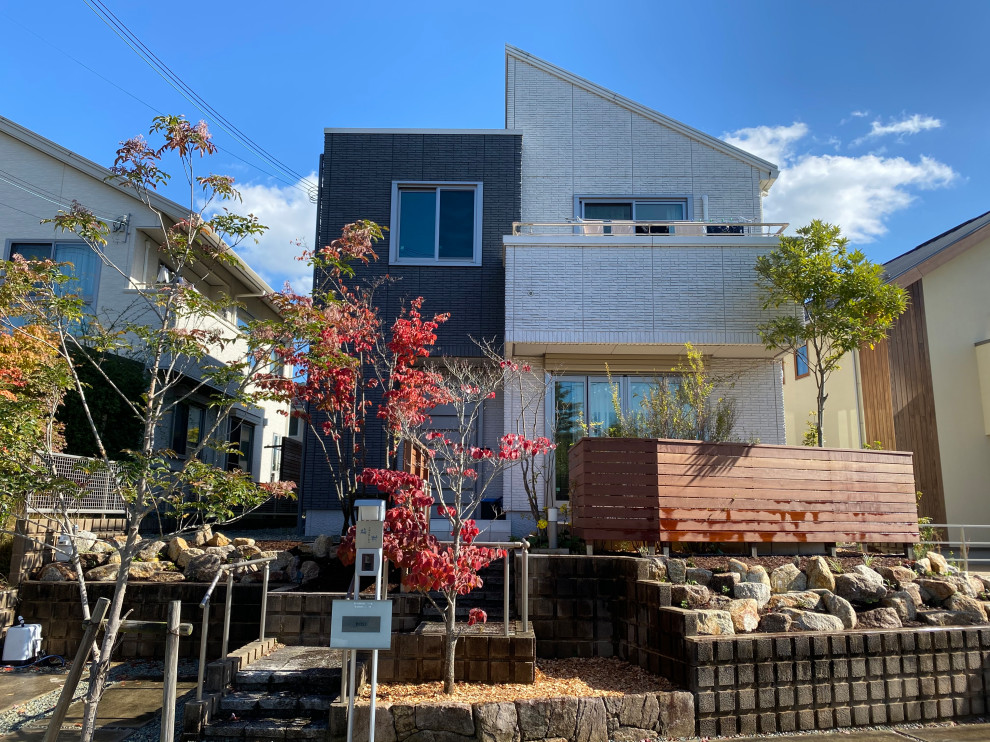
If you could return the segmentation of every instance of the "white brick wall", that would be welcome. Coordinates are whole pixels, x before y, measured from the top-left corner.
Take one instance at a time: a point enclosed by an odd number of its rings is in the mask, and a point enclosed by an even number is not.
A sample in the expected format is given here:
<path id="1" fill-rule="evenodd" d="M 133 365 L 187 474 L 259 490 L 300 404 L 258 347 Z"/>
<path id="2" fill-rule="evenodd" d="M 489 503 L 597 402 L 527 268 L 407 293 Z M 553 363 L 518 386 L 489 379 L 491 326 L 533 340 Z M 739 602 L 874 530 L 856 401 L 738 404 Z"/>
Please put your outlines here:
<path id="1" fill-rule="evenodd" d="M 551 221 L 574 217 L 574 195 L 689 195 L 696 219 L 702 216 L 701 195 L 709 196 L 709 220 L 761 220 L 760 171 L 745 162 L 628 109 L 615 102 L 555 76 L 524 61 L 508 57 L 506 126 L 523 131 L 522 186 L 522 221 Z"/>

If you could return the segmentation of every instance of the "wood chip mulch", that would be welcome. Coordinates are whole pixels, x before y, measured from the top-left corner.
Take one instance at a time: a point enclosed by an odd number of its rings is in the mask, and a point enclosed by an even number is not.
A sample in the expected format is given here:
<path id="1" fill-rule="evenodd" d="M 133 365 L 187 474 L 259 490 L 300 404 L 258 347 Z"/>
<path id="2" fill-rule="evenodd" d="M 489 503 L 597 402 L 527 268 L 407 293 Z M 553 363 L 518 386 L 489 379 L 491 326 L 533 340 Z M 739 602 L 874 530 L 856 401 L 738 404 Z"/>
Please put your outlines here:
<path id="1" fill-rule="evenodd" d="M 477 703 L 501 702 L 536 698 L 606 696 L 621 696 L 627 694 L 677 690 L 667 679 L 653 675 L 641 668 L 614 658 L 576 658 L 559 660 L 538 659 L 534 684 L 510 684 L 490 685 L 478 683 L 457 682 L 453 694 L 443 694 L 443 682 L 413 683 L 378 683 L 377 702 L 385 704 L 430 704 L 448 702 Z M 360 696 L 364 700 L 370 699 L 370 691 L 367 687 Z"/>

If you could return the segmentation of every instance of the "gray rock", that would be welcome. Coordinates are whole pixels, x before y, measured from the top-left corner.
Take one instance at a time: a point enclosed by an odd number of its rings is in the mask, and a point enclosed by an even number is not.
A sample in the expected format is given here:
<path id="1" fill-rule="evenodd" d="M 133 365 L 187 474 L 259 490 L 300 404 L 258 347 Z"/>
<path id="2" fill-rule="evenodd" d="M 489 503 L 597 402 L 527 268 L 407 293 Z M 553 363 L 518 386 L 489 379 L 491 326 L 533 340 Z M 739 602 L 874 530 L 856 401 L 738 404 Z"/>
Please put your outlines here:
<path id="1" fill-rule="evenodd" d="M 974 589 L 972 582 L 964 576 L 953 576 L 955 575 L 942 578 L 956 587 L 958 593 L 971 598 L 976 598 L 980 591 Z"/>
<path id="2" fill-rule="evenodd" d="M 807 584 L 807 589 L 824 589 L 834 593 L 835 587 L 835 577 L 831 571 L 826 560 L 820 556 L 809 557 L 806 570 Z"/>
<path id="3" fill-rule="evenodd" d="M 758 630 L 761 632 L 769 633 L 788 632 L 794 620 L 791 616 L 781 613 L 768 613 L 761 618 Z"/>
<path id="4" fill-rule="evenodd" d="M 515 703 L 509 702 L 502 703 L 494 703 L 478 704 L 474 706 L 474 720 L 480 742 L 517 742 L 521 739 Z"/>
<path id="5" fill-rule="evenodd" d="M 773 570 L 770 576 L 771 590 L 774 593 L 800 592 L 805 590 L 807 586 L 807 577 L 793 564 L 787 564 Z"/>
<path id="6" fill-rule="evenodd" d="M 896 628 L 901 628 L 902 624 L 897 612 L 893 607 L 881 607 L 868 611 L 862 612 L 858 614 L 858 625 L 860 629 L 869 628 L 879 629 Z"/>
<path id="7" fill-rule="evenodd" d="M 115 548 L 110 544 L 105 541 L 100 540 L 96 540 L 93 544 L 90 549 L 91 552 L 100 554 L 111 553 L 115 551 Z"/>
<path id="8" fill-rule="evenodd" d="M 917 620 L 923 624 L 935 626 L 947 626 L 970 625 L 970 621 L 966 614 L 960 614 L 950 611 L 937 609 L 933 610 L 919 610 L 917 613 Z"/>
<path id="9" fill-rule="evenodd" d="M 741 582 L 735 586 L 733 592 L 735 599 L 755 599 L 760 608 L 764 607 L 771 598 L 770 586 L 760 582 Z"/>
<path id="10" fill-rule="evenodd" d="M 683 607 L 692 608 L 696 608 L 708 605 L 712 597 L 709 588 L 699 585 L 677 584 L 671 586 L 671 600 L 673 605 Z"/>
<path id="11" fill-rule="evenodd" d="M 659 711 L 659 719 L 657 730 L 661 735 L 668 738 L 694 737 L 695 721 L 695 704 L 693 694 L 683 691 L 675 691 L 673 692 L 661 692 L 656 694 Z"/>
<path id="12" fill-rule="evenodd" d="M 208 524 L 194 531 L 187 540 L 194 547 L 200 548 L 206 545 L 213 537 L 212 529 Z"/>
<path id="13" fill-rule="evenodd" d="M 900 566 L 887 567 L 881 566 L 875 570 L 894 587 L 899 588 L 904 584 L 910 583 L 914 581 L 917 575 L 914 571 L 906 567 Z"/>
<path id="14" fill-rule="evenodd" d="M 730 559 L 728 563 L 728 570 L 739 575 L 740 581 L 744 581 L 749 570 L 749 566 L 737 559 Z"/>
<path id="15" fill-rule="evenodd" d="M 577 715 L 574 742 L 598 742 L 607 739 L 607 727 L 605 706 L 601 697 L 583 697 L 577 699 Z"/>
<path id="16" fill-rule="evenodd" d="M 647 560 L 647 574 L 646 579 L 652 581 L 663 582 L 667 582 L 667 568 L 665 559 L 656 557 L 652 557 Z"/>
<path id="17" fill-rule="evenodd" d="M 76 547 L 79 552 L 86 552 L 93 551 L 96 543 L 98 542 L 98 536 L 94 533 L 88 531 L 80 530 L 74 533 L 73 537 Z"/>
<path id="18" fill-rule="evenodd" d="M 851 604 L 841 596 L 830 594 L 824 598 L 825 607 L 829 614 L 838 618 L 845 629 L 852 629 L 856 628 L 858 620 L 857 615 Z"/>
<path id="19" fill-rule="evenodd" d="M 659 719 L 659 707 L 655 694 L 628 694 L 618 699 L 619 705 L 617 716 L 618 723 L 622 727 L 629 727 L 650 730 L 656 730 Z"/>
<path id="20" fill-rule="evenodd" d="M 320 574 L 320 567 L 315 561 L 305 561 L 300 565 L 299 570 L 301 577 L 301 581 L 304 583 L 311 581 L 318 578 Z"/>
<path id="21" fill-rule="evenodd" d="M 686 561 L 679 559 L 670 559 L 667 563 L 667 569 L 668 577 L 672 583 L 678 584 L 682 584 L 686 581 L 687 569 Z"/>
<path id="22" fill-rule="evenodd" d="M 697 618 L 697 630 L 699 635 L 734 635 L 735 631 L 731 616 L 728 611 L 718 610 L 696 610 Z"/>
<path id="23" fill-rule="evenodd" d="M 198 582 L 211 582 L 222 564 L 221 557 L 215 554 L 205 553 L 204 554 L 193 557 L 188 563 L 184 570 L 184 573 L 187 580 Z"/>
<path id="24" fill-rule="evenodd" d="M 920 587 L 916 582 L 902 584 L 900 593 L 907 593 L 912 599 L 918 609 L 922 608 L 924 604 L 921 594 Z"/>
<path id="25" fill-rule="evenodd" d="M 757 629 L 760 623 L 760 619 L 757 602 L 753 599 L 740 599 L 731 601 L 727 609 L 732 619 L 733 625 L 736 633 L 746 633 L 751 632 Z"/>
<path id="26" fill-rule="evenodd" d="M 689 582 L 693 581 L 700 585 L 709 586 L 713 575 L 712 571 L 701 568 L 688 568 L 686 572 L 686 581 Z"/>
<path id="27" fill-rule="evenodd" d="M 982 605 L 979 601 L 958 593 L 949 598 L 945 604 L 948 609 L 954 612 L 964 614 L 969 621 L 973 623 L 982 623 L 987 621 L 987 615 Z"/>
<path id="28" fill-rule="evenodd" d="M 136 561 L 131 563 L 128 573 L 128 579 L 146 580 L 152 577 L 161 570 L 161 563 L 157 562 L 138 562 Z"/>
<path id="29" fill-rule="evenodd" d="M 555 737 L 570 740 L 574 737 L 577 720 L 577 699 L 573 697 L 566 698 L 516 700 L 516 706 L 522 740 L 541 740 Z"/>
<path id="30" fill-rule="evenodd" d="M 374 742 L 397 742 L 397 738 L 392 711 L 388 706 L 378 704 L 376 710 Z M 367 742 L 370 712 L 369 706 L 361 704 L 354 707 L 355 716 L 353 729 L 354 737 L 354 742 Z"/>
<path id="31" fill-rule="evenodd" d="M 317 536 L 317 537 L 313 544 L 312 551 L 313 556 L 319 558 L 326 558 L 330 549 L 333 546 L 331 537 L 324 534 L 322 534 Z"/>
<path id="32" fill-rule="evenodd" d="M 809 611 L 804 613 L 795 621 L 795 625 L 804 630 L 811 631 L 842 631 L 844 628 L 841 620 L 835 616 L 828 614 L 822 614 Z"/>
<path id="33" fill-rule="evenodd" d="M 194 547 L 190 547 L 180 553 L 176 559 L 174 560 L 177 567 L 184 570 L 192 559 L 205 553 L 203 550 Z"/>
<path id="34" fill-rule="evenodd" d="M 916 582 L 919 588 L 921 597 L 924 603 L 931 605 L 940 605 L 947 600 L 958 591 L 956 585 L 946 580 L 930 578 L 919 578 Z"/>
<path id="35" fill-rule="evenodd" d="M 915 621 L 917 614 L 917 603 L 911 594 L 906 591 L 899 591 L 889 595 L 881 601 L 881 606 L 894 609 L 897 613 L 902 623 L 906 621 Z"/>
<path id="36" fill-rule="evenodd" d="M 416 728 L 415 723 L 415 706 L 400 704 L 395 704 L 391 708 L 393 722 L 396 734 L 399 740 L 403 740 L 415 732 Z"/>
<path id="37" fill-rule="evenodd" d="M 930 551 L 926 553 L 925 557 L 931 565 L 931 571 L 938 575 L 947 575 L 951 574 L 947 560 L 941 555 L 940 553 Z"/>
<path id="38" fill-rule="evenodd" d="M 85 573 L 85 579 L 95 581 L 112 581 L 116 580 L 120 569 L 119 564 L 108 564 L 102 566 L 96 567 Z"/>
<path id="39" fill-rule="evenodd" d="M 611 742 L 651 742 L 659 739 L 656 731 L 643 729 L 634 727 L 627 727 L 623 726 L 618 728 L 613 732 L 609 733 L 607 739 Z"/>
<path id="40" fill-rule="evenodd" d="M 764 567 L 758 565 L 749 569 L 745 577 L 745 581 L 753 583 L 761 583 L 771 587 L 770 579 Z"/>
<path id="41" fill-rule="evenodd" d="M 739 573 L 731 572 L 713 574 L 712 578 L 708 585 L 709 589 L 715 594 L 733 595 L 735 586 L 740 583 L 740 578 Z"/>
<path id="42" fill-rule="evenodd" d="M 878 602 L 887 595 L 887 589 L 883 584 L 883 579 L 875 572 L 868 570 L 873 576 L 853 571 L 835 576 L 835 593 L 853 603 L 865 603 Z"/>
<path id="43" fill-rule="evenodd" d="M 151 562 L 157 560 L 160 554 L 166 547 L 166 542 L 159 540 L 145 540 L 138 545 L 138 550 L 135 556 L 136 559 L 143 562 Z"/>
<path id="44" fill-rule="evenodd" d="M 416 707 L 416 727 L 420 730 L 424 730 L 450 732 L 465 736 L 471 736 L 475 734 L 475 727 L 471 703 L 444 702 L 436 705 L 421 705 Z"/>
<path id="45" fill-rule="evenodd" d="M 272 564 L 272 569 L 277 570 L 285 570 L 291 567 L 296 558 L 290 551 L 282 551 L 277 554 L 275 561 Z"/>
<path id="46" fill-rule="evenodd" d="M 61 582 L 76 579 L 76 574 L 68 564 L 60 562 L 53 562 L 42 567 L 38 580 L 48 582 Z"/>
<path id="47" fill-rule="evenodd" d="M 934 574 L 930 560 L 923 558 L 916 561 L 913 566 L 915 571 L 922 575 Z"/>

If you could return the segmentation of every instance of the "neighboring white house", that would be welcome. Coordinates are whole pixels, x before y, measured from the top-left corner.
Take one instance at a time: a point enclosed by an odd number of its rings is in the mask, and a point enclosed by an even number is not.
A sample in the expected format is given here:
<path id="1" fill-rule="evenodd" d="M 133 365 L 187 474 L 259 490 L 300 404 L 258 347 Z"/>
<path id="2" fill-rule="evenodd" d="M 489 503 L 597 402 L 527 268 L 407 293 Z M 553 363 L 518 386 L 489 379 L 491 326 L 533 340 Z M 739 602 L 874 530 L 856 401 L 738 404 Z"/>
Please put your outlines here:
<path id="1" fill-rule="evenodd" d="M 0 258 L 9 259 L 14 253 L 72 263 L 82 292 L 94 314 L 103 321 L 141 310 L 138 291 L 154 284 L 169 267 L 159 251 L 161 224 L 158 216 L 132 192 L 107 182 L 110 171 L 0 116 Z M 266 403 L 235 411 L 222 434 L 240 445 L 244 456 L 226 463 L 247 470 L 257 482 L 279 480 L 278 447 L 290 424 L 278 404 Z M 277 319 L 276 308 L 263 297 L 273 290 L 239 257 L 232 266 L 201 262 L 198 274 L 188 271 L 181 276 L 212 299 L 224 294 L 244 304 L 236 316 L 214 317 L 212 321 L 233 335 L 238 322 L 248 318 Z M 74 199 L 113 225 L 105 253 L 121 272 L 108 267 L 82 240 L 40 222 L 66 208 Z M 197 395 L 181 406 L 159 433 L 161 444 L 176 449 L 179 455 L 206 424 L 208 412 L 205 395 Z M 185 217 L 188 210 L 162 197 L 152 196 L 153 204 L 169 224 Z M 245 357 L 246 347 L 232 342 L 213 355 L 224 363 Z M 219 458 L 219 454 L 208 450 L 204 456 Z"/>
<path id="2" fill-rule="evenodd" d="M 687 342 L 702 350 L 714 374 L 730 378 L 739 413 L 735 437 L 774 444 L 785 443 L 780 364 L 760 341 L 755 327 L 773 315 L 761 308 L 753 269 L 756 258 L 776 248 L 783 225 L 763 225 L 762 199 L 779 174 L 776 166 L 515 48 L 506 47 L 506 128 L 522 133 L 521 221 L 505 239 L 505 353 L 555 375 L 553 387 L 558 458 L 555 487 L 557 505 L 567 497 L 566 446 L 582 435 L 582 425 L 603 430 L 614 418 L 609 372 L 625 409 L 636 409 L 640 395 L 658 377 L 670 379 Z M 529 510 L 519 481 L 506 488 L 505 507 L 511 516 Z M 505 424 L 509 430 L 519 414 L 518 400 L 506 399 Z M 524 531 L 533 524 L 522 524 L 513 531 Z"/>

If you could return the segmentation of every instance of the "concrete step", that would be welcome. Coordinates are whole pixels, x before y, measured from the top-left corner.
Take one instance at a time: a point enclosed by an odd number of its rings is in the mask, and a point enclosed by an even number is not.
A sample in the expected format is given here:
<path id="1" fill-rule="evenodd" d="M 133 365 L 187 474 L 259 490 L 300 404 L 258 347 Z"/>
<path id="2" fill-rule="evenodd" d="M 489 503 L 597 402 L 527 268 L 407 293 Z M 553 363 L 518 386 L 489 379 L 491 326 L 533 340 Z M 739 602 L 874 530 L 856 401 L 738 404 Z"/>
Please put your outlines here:
<path id="1" fill-rule="evenodd" d="M 238 691 L 227 695 L 220 701 L 220 713 L 216 716 L 220 720 L 229 719 L 232 714 L 241 719 L 246 720 L 259 717 L 288 719 L 295 718 L 326 719 L 331 704 L 338 696 L 339 683 L 336 689 L 326 689 L 328 693 L 320 694 L 320 689 L 314 688 L 308 693 L 249 691 Z"/>
<path id="2" fill-rule="evenodd" d="M 291 719 L 268 717 L 256 719 L 218 722 L 205 727 L 204 738 L 213 742 L 272 742 L 272 740 L 324 740 L 328 739 L 329 725 L 327 719 Z"/>
<path id="3" fill-rule="evenodd" d="M 304 694 L 335 694 L 339 691 L 341 675 L 340 662 L 341 652 L 323 647 L 290 647 L 281 648 L 241 670 L 235 676 L 233 684 L 236 691 L 291 693 Z M 358 659 L 358 682 L 365 682 L 364 662 Z"/>

